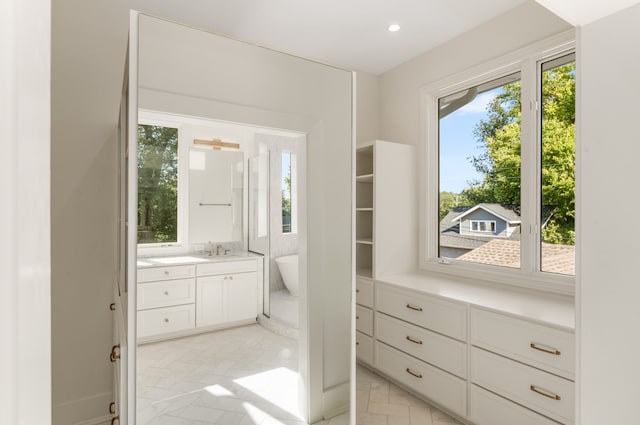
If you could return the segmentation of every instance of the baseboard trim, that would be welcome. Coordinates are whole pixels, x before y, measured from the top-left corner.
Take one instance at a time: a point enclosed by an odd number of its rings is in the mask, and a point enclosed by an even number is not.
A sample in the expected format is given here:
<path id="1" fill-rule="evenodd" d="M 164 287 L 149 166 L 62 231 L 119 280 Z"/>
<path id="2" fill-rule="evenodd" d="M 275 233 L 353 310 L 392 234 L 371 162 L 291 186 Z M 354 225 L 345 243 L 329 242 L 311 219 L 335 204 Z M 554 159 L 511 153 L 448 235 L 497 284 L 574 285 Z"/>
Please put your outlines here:
<path id="1" fill-rule="evenodd" d="M 350 407 L 350 381 L 333 386 L 324 390 L 323 418 L 328 419 L 348 411 Z"/>
<path id="2" fill-rule="evenodd" d="M 108 413 L 109 406 L 113 399 L 113 395 L 110 391 L 86 397 L 57 404 L 53 406 L 53 425 L 102 425 L 110 422 L 113 416 Z"/>

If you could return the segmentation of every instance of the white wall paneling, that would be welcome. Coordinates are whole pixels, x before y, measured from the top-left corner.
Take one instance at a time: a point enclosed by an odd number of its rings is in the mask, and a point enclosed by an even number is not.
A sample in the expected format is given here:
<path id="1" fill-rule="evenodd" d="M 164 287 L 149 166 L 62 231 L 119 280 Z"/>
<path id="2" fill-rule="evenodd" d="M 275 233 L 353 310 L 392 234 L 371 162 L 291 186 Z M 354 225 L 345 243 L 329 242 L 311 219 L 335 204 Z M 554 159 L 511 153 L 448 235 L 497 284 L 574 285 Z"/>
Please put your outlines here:
<path id="1" fill-rule="evenodd" d="M 578 318 L 577 322 L 578 352 L 577 388 L 578 392 L 577 423 L 584 425 L 607 423 L 632 423 L 638 421 L 637 404 L 640 394 L 636 380 L 628 378 L 640 375 L 640 340 L 635 337 L 640 319 L 638 274 L 636 265 L 639 251 L 640 227 L 626 225 L 622 231 L 611 231 L 606 218 L 614 206 L 624 205 L 625 210 L 634 211 L 640 207 L 640 199 L 629 194 L 637 192 L 637 159 L 640 154 L 637 132 L 638 98 L 640 94 L 640 55 L 636 43 L 640 36 L 640 4 L 611 16 L 582 27 L 578 33 L 577 70 L 577 169 L 579 186 L 577 193 L 577 294 Z"/>
<path id="2" fill-rule="evenodd" d="M 2 200 L 0 211 L 0 267 L 2 271 L 0 308 L 0 424 L 51 425 L 51 321 L 50 194 L 51 52 L 51 2 L 39 0 L 10 0 L 0 3 L 0 111 L 0 130 L 3 135 L 3 165 L 0 169 L 0 196 Z"/>

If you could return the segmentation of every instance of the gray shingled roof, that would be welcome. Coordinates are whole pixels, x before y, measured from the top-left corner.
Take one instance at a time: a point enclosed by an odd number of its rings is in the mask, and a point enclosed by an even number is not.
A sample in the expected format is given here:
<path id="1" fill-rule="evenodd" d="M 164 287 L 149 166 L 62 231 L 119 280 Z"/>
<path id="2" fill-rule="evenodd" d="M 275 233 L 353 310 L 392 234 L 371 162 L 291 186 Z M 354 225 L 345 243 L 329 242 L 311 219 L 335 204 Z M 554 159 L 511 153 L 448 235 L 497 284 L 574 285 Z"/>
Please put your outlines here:
<path id="1" fill-rule="evenodd" d="M 457 221 L 472 211 L 480 208 L 485 210 L 498 217 L 505 218 L 508 222 L 513 223 L 513 222 L 518 223 L 520 222 L 520 206 L 512 205 L 508 205 L 493 203 L 480 203 L 473 207 L 470 207 L 465 210 L 452 219 L 452 221 Z"/>

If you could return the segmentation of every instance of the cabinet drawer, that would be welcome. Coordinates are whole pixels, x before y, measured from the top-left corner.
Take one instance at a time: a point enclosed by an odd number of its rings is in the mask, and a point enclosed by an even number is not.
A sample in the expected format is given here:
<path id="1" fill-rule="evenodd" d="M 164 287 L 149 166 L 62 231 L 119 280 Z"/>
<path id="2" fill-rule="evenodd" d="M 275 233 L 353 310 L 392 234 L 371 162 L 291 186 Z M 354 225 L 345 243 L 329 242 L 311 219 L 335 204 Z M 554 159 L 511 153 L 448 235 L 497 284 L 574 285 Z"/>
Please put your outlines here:
<path id="1" fill-rule="evenodd" d="M 151 267 L 147 268 L 141 268 L 137 270 L 137 282 L 147 282 L 154 281 L 178 279 L 194 277 L 196 265 L 181 265 L 179 266 Z"/>
<path id="2" fill-rule="evenodd" d="M 202 276 L 234 273 L 253 272 L 257 271 L 257 262 L 254 258 L 250 260 L 223 261 L 200 264 L 197 265 L 197 276 Z"/>
<path id="3" fill-rule="evenodd" d="M 460 340 L 466 340 L 466 309 L 465 305 L 404 290 L 400 288 L 381 285 L 377 285 L 375 296 L 377 310 L 401 319 Z"/>
<path id="4" fill-rule="evenodd" d="M 373 281 L 366 279 L 360 278 L 356 278 L 356 303 L 364 306 L 372 308 L 373 306 Z"/>
<path id="5" fill-rule="evenodd" d="M 375 366 L 385 374 L 448 409 L 462 416 L 466 416 L 466 381 L 449 374 L 439 369 L 418 360 L 380 342 L 374 341 Z"/>
<path id="6" fill-rule="evenodd" d="M 191 329 L 195 328 L 195 308 L 193 304 L 179 306 L 169 307 L 140 311 L 137 316 L 137 337 L 141 338 L 161 334 Z"/>
<path id="7" fill-rule="evenodd" d="M 373 311 L 368 308 L 360 306 L 356 306 L 356 330 L 357 330 L 372 337 L 373 334 Z"/>
<path id="8" fill-rule="evenodd" d="M 376 338 L 418 358 L 463 378 L 467 376 L 467 345 L 455 340 L 393 318 L 380 313 L 376 313 L 375 322 L 375 332 Z"/>
<path id="9" fill-rule="evenodd" d="M 183 279 L 144 283 L 137 284 L 137 309 L 139 310 L 193 303 L 195 302 L 195 279 Z"/>
<path id="10" fill-rule="evenodd" d="M 471 319 L 470 340 L 472 344 L 540 368 L 570 379 L 574 378 L 575 339 L 573 333 L 512 317 L 479 309 L 471 308 Z"/>
<path id="11" fill-rule="evenodd" d="M 356 332 L 356 355 L 357 359 L 368 364 L 373 365 L 373 339 L 370 337 L 365 335 L 360 332 Z"/>
<path id="12" fill-rule="evenodd" d="M 473 347 L 471 353 L 471 381 L 476 384 L 563 423 L 572 422 L 574 417 L 574 387 L 573 382 L 489 352 Z"/>
<path id="13" fill-rule="evenodd" d="M 487 391 L 474 385 L 471 385 L 469 395 L 470 399 L 469 403 L 471 421 L 478 425 L 558 425 L 558 423 L 494 394 Z"/>

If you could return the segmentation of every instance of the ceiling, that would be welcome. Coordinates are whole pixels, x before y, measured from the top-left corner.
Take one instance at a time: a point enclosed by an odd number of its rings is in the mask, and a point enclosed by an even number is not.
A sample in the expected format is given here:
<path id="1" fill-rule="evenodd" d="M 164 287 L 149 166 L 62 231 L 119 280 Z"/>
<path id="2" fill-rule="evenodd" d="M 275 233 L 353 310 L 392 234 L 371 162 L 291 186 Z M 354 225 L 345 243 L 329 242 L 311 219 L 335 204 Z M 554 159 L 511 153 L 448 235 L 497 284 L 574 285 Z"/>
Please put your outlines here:
<path id="1" fill-rule="evenodd" d="M 321 1 L 299 0 L 195 0 L 186 1 L 165 0 L 131 0 L 132 7 L 159 16 L 200 28 L 223 34 L 300 56 L 349 69 L 364 71 L 378 75 L 495 17 L 529 0 L 325 0 Z M 392 22 L 401 25 L 400 31 L 393 33 L 386 30 Z"/>

